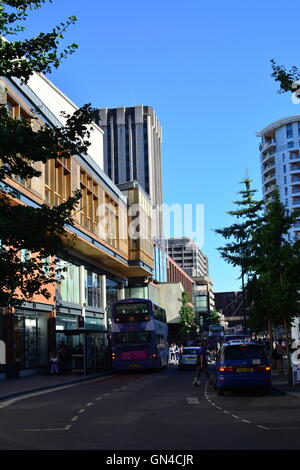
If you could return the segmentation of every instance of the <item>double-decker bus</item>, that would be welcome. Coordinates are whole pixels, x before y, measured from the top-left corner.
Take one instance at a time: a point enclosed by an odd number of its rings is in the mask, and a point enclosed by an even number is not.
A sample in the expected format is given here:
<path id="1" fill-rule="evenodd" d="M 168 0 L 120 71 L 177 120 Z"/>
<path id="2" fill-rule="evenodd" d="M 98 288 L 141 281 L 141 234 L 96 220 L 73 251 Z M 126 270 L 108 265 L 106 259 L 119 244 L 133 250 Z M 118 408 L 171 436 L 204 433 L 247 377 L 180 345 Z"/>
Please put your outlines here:
<path id="1" fill-rule="evenodd" d="M 146 299 L 131 298 L 114 302 L 112 308 L 112 353 L 113 367 L 117 370 L 148 369 L 160 369 L 168 365 L 169 352 L 168 337 L 168 328 L 165 310 Z"/>
<path id="2" fill-rule="evenodd" d="M 221 339 L 221 341 L 224 337 L 224 326 L 217 324 L 215 325 L 209 325 L 209 335 L 208 333 L 209 338 L 214 339 L 212 338 Z"/>

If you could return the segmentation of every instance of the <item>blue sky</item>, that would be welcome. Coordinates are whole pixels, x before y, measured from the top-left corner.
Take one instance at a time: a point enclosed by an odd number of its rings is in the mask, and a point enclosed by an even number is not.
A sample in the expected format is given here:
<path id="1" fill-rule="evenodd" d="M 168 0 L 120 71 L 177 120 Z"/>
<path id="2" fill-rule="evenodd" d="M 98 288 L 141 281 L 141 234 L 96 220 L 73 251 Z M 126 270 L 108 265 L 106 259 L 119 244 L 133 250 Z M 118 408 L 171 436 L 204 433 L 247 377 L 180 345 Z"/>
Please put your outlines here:
<path id="1" fill-rule="evenodd" d="M 164 203 L 205 204 L 205 241 L 202 249 L 209 259 L 210 275 L 214 281 L 215 291 L 238 290 L 240 286 L 239 273 L 221 259 L 216 249 L 223 244 L 223 238 L 214 234 L 213 229 L 232 224 L 232 218 L 225 213 L 231 210 L 246 169 L 261 197 L 261 186 L 257 132 L 273 121 L 286 116 L 300 114 L 300 106 L 292 103 L 290 95 L 277 95 L 277 86 L 271 77 L 270 59 L 274 58 L 285 66 L 300 65 L 299 48 L 299 3 L 291 0 L 287 9 L 281 1 L 215 1 L 210 3 L 199 0 L 155 0 L 144 2 L 135 0 L 107 2 L 99 0 L 54 0 L 54 2 L 31 14 L 27 24 L 26 36 L 49 30 L 70 15 L 78 16 L 78 21 L 65 36 L 66 43 L 76 42 L 80 49 L 48 77 L 79 106 L 90 101 L 94 107 L 130 106 L 140 104 L 154 106 L 163 128 L 163 187 Z"/>

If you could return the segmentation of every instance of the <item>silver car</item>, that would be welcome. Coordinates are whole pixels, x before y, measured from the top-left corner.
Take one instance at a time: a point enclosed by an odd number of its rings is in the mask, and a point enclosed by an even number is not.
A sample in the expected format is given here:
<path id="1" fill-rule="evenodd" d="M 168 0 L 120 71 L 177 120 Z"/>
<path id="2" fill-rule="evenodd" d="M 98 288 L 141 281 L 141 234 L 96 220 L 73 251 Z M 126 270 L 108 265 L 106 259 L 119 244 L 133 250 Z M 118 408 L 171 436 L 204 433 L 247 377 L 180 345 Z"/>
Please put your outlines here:
<path id="1" fill-rule="evenodd" d="M 187 346 L 189 347 L 184 347 L 180 355 L 179 359 L 178 368 L 181 370 L 185 368 L 196 368 L 197 356 L 198 350 L 199 352 L 200 347 L 194 346 Z"/>

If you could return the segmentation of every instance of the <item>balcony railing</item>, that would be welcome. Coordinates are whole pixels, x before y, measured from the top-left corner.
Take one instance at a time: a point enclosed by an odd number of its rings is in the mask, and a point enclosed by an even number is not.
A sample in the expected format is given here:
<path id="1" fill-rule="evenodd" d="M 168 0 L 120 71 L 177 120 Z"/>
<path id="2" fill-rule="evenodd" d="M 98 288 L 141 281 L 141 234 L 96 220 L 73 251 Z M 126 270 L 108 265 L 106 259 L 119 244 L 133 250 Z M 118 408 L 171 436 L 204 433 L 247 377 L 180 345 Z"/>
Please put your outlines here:
<path id="1" fill-rule="evenodd" d="M 276 141 L 277 140 L 273 139 L 269 141 L 264 144 L 263 143 L 262 150 L 263 151 L 270 147 L 275 146 L 276 146 Z"/>

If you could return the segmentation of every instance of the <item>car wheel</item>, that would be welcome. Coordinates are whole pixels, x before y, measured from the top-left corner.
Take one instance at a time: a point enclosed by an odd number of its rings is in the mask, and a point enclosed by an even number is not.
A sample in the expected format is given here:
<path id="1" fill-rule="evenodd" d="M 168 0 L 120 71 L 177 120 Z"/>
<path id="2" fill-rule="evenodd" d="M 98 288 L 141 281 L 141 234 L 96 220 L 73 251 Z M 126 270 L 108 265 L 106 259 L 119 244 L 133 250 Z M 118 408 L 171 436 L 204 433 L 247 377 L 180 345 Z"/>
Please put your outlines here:
<path id="1" fill-rule="evenodd" d="M 224 396 L 224 388 L 220 387 L 218 388 L 217 389 L 218 396 Z"/>

